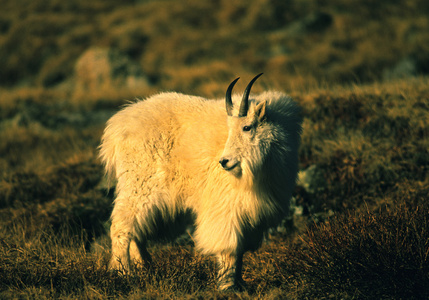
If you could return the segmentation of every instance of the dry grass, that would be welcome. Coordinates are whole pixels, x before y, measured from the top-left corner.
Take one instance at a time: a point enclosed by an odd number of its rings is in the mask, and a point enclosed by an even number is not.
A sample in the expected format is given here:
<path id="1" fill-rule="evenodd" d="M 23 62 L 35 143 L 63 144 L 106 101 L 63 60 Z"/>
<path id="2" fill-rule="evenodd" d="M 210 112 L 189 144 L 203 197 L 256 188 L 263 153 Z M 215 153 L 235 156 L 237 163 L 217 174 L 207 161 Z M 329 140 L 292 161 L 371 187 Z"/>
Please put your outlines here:
<path id="1" fill-rule="evenodd" d="M 339 0 L 323 3 L 319 1 L 251 1 L 188 1 L 187 5 L 172 1 L 0 1 L 0 87 L 0 298 L 68 298 L 257 299 L 429 299 L 429 177 L 429 79 L 423 75 L 429 71 L 428 3 L 417 0 L 400 4 L 394 1 L 353 1 Z M 297 187 L 296 202 L 304 207 L 304 215 L 294 217 L 295 231 L 274 235 L 259 251 L 245 255 L 244 276 L 249 288 L 242 294 L 216 292 L 214 260 L 194 252 L 192 245 L 180 243 L 149 248 L 156 263 L 150 268 L 136 265 L 135 274 L 124 276 L 108 272 L 109 246 L 106 230 L 114 193 L 106 187 L 97 154 L 97 148 L 105 122 L 125 101 L 163 90 L 171 90 L 210 97 L 222 97 L 229 82 L 237 76 L 248 78 L 262 70 L 265 74 L 253 92 L 272 88 L 286 91 L 303 106 L 304 128 L 300 157 L 301 169 L 316 165 L 325 182 L 315 195 Z M 139 65 L 149 78 L 150 86 L 133 90 L 113 87 L 92 91 L 75 100 L 75 64 L 80 55 L 91 46 L 112 47 L 126 54 Z M 395 65 L 405 59 L 415 61 L 414 69 L 398 74 Z M 244 89 L 246 80 L 241 80 L 236 89 Z"/>
<path id="2" fill-rule="evenodd" d="M 159 88 L 183 91 L 201 94 L 209 94 L 202 85 L 189 85 L 202 76 L 198 73 L 190 80 L 182 80 L 182 76 L 192 76 L 186 71 L 199 68 L 208 82 L 224 82 L 239 74 L 256 73 L 262 70 L 269 70 L 270 79 L 281 78 L 281 86 L 286 89 L 309 81 L 348 82 L 365 82 L 380 78 L 400 61 L 408 57 L 418 63 L 414 73 L 427 73 L 429 69 L 428 49 L 429 39 L 427 14 L 429 9 L 425 0 L 413 0 L 401 5 L 394 2 L 385 1 L 374 3 L 370 1 L 359 2 L 339 1 L 322 3 L 312 0 L 286 2 L 262 0 L 252 1 L 215 1 L 204 3 L 193 0 L 188 0 L 186 4 L 173 1 L 91 1 L 75 0 L 69 3 L 57 0 L 38 2 L 23 0 L 19 2 L 2 1 L 3 10 L 0 14 L 0 80 L 1 84 L 32 83 L 48 87 L 54 86 L 71 79 L 77 59 L 89 46 L 112 47 L 128 55 L 137 62 Z"/>
<path id="3" fill-rule="evenodd" d="M 122 277 L 108 272 L 109 242 L 105 236 L 105 223 L 110 215 L 112 198 L 102 181 L 103 172 L 96 156 L 96 149 L 104 123 L 84 121 L 96 115 L 97 109 L 87 111 L 65 104 L 58 105 L 56 113 L 73 112 L 80 121 L 64 118 L 59 130 L 38 114 L 15 108 L 10 109 L 10 116 L 27 112 L 26 122 L 3 122 L 1 150 L 2 176 L 0 182 L 1 247 L 0 262 L 2 296 L 8 298 L 15 296 L 43 298 L 73 297 L 104 298 L 108 297 L 189 298 L 289 298 L 402 298 L 417 299 L 429 295 L 429 272 L 428 189 L 428 117 L 427 98 L 429 94 L 427 78 L 349 87 L 316 88 L 303 95 L 299 90 L 294 96 L 304 108 L 305 129 L 300 154 L 302 166 L 317 165 L 324 172 L 327 184 L 315 197 L 308 198 L 303 190 L 297 190 L 296 199 L 309 207 L 310 214 L 295 218 L 297 229 L 295 234 L 277 235 L 257 252 L 246 254 L 244 274 L 250 289 L 241 295 L 221 294 L 215 291 L 215 265 L 213 260 L 193 252 L 192 247 L 184 245 L 151 248 L 156 264 L 150 269 L 137 265 L 136 275 Z M 52 103 L 47 106 L 38 101 L 38 93 L 29 94 L 24 107 L 31 107 L 33 111 L 55 107 Z M 320 212 L 334 211 L 334 217 L 326 218 Z"/>

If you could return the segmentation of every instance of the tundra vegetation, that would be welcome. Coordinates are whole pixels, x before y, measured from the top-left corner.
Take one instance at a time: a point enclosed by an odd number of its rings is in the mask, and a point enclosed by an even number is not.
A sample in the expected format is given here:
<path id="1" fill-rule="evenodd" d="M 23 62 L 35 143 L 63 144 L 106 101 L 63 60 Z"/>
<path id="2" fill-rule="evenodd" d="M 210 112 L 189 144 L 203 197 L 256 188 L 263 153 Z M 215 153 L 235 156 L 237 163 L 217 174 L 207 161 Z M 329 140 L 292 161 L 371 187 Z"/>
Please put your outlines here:
<path id="1" fill-rule="evenodd" d="M 429 55 L 429 4 L 424 0 L 398 1 L 243 1 L 176 1 L 57 1 L 1 1 L 0 22 L 0 252 L 0 298 L 163 298 L 324 299 L 424 299 L 429 297 L 429 179 L 427 175 L 429 162 Z M 316 183 L 298 185 L 294 193 L 294 215 L 280 231 L 274 231 L 260 249 L 244 256 L 243 273 L 248 289 L 240 294 L 216 292 L 216 260 L 194 250 L 192 239 L 184 238 L 165 246 L 149 245 L 148 250 L 154 261 L 153 266 L 137 265 L 133 274 L 122 277 L 108 271 L 110 248 L 106 225 L 112 210 L 113 192 L 105 182 L 97 150 L 106 121 L 128 100 L 147 97 L 161 91 L 175 91 L 210 98 L 222 98 L 230 81 L 238 76 L 249 79 L 259 72 L 265 72 L 251 91 L 256 94 L 269 89 L 280 90 L 290 95 L 303 109 L 303 132 L 299 158 L 304 177 L 318 177 Z M 86 52 L 106 53 L 105 63 L 116 60 L 106 71 L 111 79 L 79 68 Z M 246 83 L 238 82 L 235 89 L 243 91 Z M 117 53 L 125 55 L 120 62 Z"/>

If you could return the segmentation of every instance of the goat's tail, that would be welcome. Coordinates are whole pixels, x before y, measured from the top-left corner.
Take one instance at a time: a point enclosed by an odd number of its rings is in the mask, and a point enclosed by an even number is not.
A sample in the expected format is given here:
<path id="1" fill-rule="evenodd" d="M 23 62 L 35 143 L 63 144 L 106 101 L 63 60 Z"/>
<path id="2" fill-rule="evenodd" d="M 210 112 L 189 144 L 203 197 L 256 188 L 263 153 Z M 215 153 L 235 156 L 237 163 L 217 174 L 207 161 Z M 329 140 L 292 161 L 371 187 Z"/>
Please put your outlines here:
<path id="1" fill-rule="evenodd" d="M 99 156 L 105 168 L 105 170 L 108 180 L 109 184 L 115 179 L 116 173 L 116 161 L 117 149 L 115 141 L 115 134 L 110 123 L 109 123 L 104 132 L 101 140 L 101 144 L 98 149 L 99 149 Z"/>

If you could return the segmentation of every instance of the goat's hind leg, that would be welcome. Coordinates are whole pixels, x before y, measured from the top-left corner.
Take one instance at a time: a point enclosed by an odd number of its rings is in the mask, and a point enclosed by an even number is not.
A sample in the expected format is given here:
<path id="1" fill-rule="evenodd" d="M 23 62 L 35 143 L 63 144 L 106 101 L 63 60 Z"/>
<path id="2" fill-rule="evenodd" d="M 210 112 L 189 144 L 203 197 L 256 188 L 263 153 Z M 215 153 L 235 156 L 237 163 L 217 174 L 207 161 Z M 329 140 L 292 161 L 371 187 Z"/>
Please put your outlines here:
<path id="1" fill-rule="evenodd" d="M 140 232 L 140 228 L 136 228 L 137 224 L 136 220 L 135 211 L 130 213 L 130 209 L 123 209 L 119 206 L 115 206 L 114 210 L 112 213 L 112 223 L 110 232 L 112 244 L 112 256 L 109 268 L 123 272 L 129 272 L 131 268 L 131 263 L 142 264 L 144 263 L 148 266 L 152 262 L 151 257 L 146 247 L 146 237 Z"/>
<path id="2" fill-rule="evenodd" d="M 132 235 L 133 229 L 124 230 L 123 223 L 121 225 L 122 230 L 118 228 L 117 223 L 116 225 L 112 219 L 111 233 L 112 245 L 112 257 L 110 263 L 109 268 L 113 270 L 117 270 L 121 272 L 129 272 L 131 269 L 131 264 L 145 264 L 146 266 L 150 266 L 152 262 L 151 256 L 147 250 L 146 243 L 139 240 L 139 239 Z"/>
<path id="3" fill-rule="evenodd" d="M 115 201 L 115 205 L 112 212 L 110 233 L 112 244 L 112 255 L 109 266 L 110 270 L 117 270 L 121 272 L 130 272 L 131 262 L 135 259 L 140 260 L 145 252 L 145 248 L 141 242 L 137 242 L 137 235 L 138 231 L 136 227 L 137 224 L 136 219 L 139 212 L 136 208 L 135 200 L 126 195 L 119 193 Z"/>
<path id="4" fill-rule="evenodd" d="M 150 254 L 147 249 L 146 244 L 146 243 L 136 238 L 135 238 L 131 240 L 130 249 L 130 255 L 131 261 L 137 264 L 144 264 L 147 268 L 148 266 L 149 268 L 152 263 L 152 259 Z"/>
<path id="5" fill-rule="evenodd" d="M 110 229 L 110 233 L 112 244 L 112 256 L 109 265 L 109 269 L 118 271 L 123 272 L 130 272 L 130 256 L 129 252 L 132 235 L 132 225 L 125 221 L 121 219 L 116 215 L 112 213 L 112 224 Z"/>

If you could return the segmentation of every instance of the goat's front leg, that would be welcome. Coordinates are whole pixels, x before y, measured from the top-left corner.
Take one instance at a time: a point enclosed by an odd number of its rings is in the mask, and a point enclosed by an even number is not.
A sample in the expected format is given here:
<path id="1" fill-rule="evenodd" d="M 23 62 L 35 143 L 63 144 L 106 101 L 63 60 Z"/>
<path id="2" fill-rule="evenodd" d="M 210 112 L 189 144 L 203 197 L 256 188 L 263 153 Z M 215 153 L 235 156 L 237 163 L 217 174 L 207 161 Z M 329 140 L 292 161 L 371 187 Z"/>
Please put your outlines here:
<path id="1" fill-rule="evenodd" d="M 217 258 L 219 266 L 218 277 L 218 288 L 220 291 L 233 290 L 241 291 L 244 289 L 245 285 L 241 275 L 242 271 L 242 266 L 243 254 L 239 254 L 223 253 L 219 255 L 218 254 Z"/>

